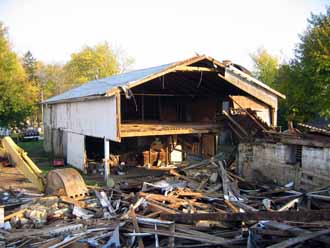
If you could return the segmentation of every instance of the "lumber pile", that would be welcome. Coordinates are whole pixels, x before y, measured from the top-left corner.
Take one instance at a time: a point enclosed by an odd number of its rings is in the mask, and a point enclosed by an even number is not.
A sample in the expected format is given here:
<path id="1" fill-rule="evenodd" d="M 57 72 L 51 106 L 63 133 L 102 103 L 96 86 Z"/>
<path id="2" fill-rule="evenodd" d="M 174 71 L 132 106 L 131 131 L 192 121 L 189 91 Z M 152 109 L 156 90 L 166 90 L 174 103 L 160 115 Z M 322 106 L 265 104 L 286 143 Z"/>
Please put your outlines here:
<path id="1" fill-rule="evenodd" d="M 235 160 L 221 160 L 218 155 L 213 158 L 196 163 L 183 165 L 165 172 L 148 180 L 139 178 L 140 184 L 131 179 L 123 184 L 118 183 L 114 188 L 104 187 L 89 187 L 89 195 L 78 201 L 66 197 L 46 196 L 30 193 L 23 190 L 0 191 L 0 241 L 3 246 L 14 247 L 171 247 L 330 247 L 330 194 L 329 187 L 312 192 L 299 192 L 292 189 L 292 185 L 277 185 L 273 183 L 257 184 L 246 181 L 235 174 Z"/>

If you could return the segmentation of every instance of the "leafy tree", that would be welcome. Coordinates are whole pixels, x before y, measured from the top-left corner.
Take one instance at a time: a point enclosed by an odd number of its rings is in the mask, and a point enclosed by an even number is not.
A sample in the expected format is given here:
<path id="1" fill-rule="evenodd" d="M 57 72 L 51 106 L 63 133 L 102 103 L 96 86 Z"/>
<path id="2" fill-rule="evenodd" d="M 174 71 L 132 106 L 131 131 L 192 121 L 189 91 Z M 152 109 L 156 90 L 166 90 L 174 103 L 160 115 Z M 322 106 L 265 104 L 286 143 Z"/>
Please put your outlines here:
<path id="1" fill-rule="evenodd" d="M 8 127 L 13 126 L 21 126 L 27 117 L 33 113 L 35 107 L 36 91 L 36 87 L 31 84 L 27 79 L 23 66 L 22 66 L 18 57 L 11 49 L 7 35 L 7 30 L 1 22 L 0 25 L 0 126 Z"/>
<path id="2" fill-rule="evenodd" d="M 93 47 L 87 46 L 77 53 L 73 53 L 71 56 L 71 60 L 66 64 L 64 68 L 68 76 L 67 83 L 70 83 L 69 87 L 79 85 L 88 81 L 109 76 L 116 74 L 120 71 L 119 64 L 116 56 L 113 51 L 108 44 L 109 43 L 104 42 L 97 45 Z"/>
<path id="3" fill-rule="evenodd" d="M 287 100 L 281 103 L 282 112 L 287 119 L 299 122 L 306 122 L 313 119 L 318 116 L 330 117 L 330 29 L 330 7 L 328 7 L 325 14 L 314 15 L 313 13 L 308 21 L 309 24 L 306 30 L 300 37 L 300 41 L 295 51 L 295 57 L 287 64 L 281 66 L 276 81 L 279 90 L 287 95 Z"/>
<path id="4" fill-rule="evenodd" d="M 314 112 L 321 114 L 323 116 L 330 117 L 330 42 L 330 6 L 326 9 L 326 13 L 317 15 L 312 14 L 308 22 L 309 24 L 305 32 L 300 37 L 301 41 L 298 45 L 296 53 L 295 65 L 299 67 L 304 76 L 299 82 L 302 87 L 300 90 L 304 90 L 307 99 L 310 98 L 315 103 L 311 106 L 314 107 Z"/>
<path id="5" fill-rule="evenodd" d="M 50 97 L 61 93 L 68 89 L 65 83 L 66 81 L 67 76 L 62 64 L 44 64 L 40 62 L 38 64 L 38 72 L 39 76 L 43 89 L 43 98 L 46 99 Z"/>
<path id="6" fill-rule="evenodd" d="M 35 81 L 37 77 L 37 60 L 35 59 L 30 51 L 26 52 L 28 53 L 25 53 L 22 60 L 23 60 L 23 65 L 26 73 L 27 73 L 29 81 Z"/>
<path id="7" fill-rule="evenodd" d="M 279 64 L 279 59 L 275 56 L 270 55 L 267 51 L 267 50 L 263 48 L 259 48 L 255 53 L 250 54 L 250 56 L 253 61 L 254 65 L 254 69 L 253 74 L 256 78 L 272 87 L 275 87 L 275 81 L 278 74 Z"/>

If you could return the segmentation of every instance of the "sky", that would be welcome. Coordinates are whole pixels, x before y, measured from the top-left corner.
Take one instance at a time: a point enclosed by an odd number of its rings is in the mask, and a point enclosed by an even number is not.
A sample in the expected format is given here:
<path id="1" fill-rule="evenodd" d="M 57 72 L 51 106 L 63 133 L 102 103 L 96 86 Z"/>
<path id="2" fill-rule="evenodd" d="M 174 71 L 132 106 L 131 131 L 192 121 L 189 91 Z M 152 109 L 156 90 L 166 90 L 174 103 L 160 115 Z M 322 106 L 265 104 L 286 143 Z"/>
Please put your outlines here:
<path id="1" fill-rule="evenodd" d="M 249 55 L 262 46 L 272 54 L 287 60 L 293 56 L 293 50 L 299 39 L 298 34 L 302 33 L 307 26 L 307 20 L 311 12 L 316 13 L 324 12 L 326 6 L 330 5 L 330 1 L 316 0 L 222 0 L 164 0 L 120 0 L 115 1 L 107 0 L 0 0 L 0 19 L 8 28 L 10 40 L 14 50 L 21 55 L 30 50 L 36 59 L 49 63 L 64 63 L 70 59 L 70 54 L 78 51 L 85 45 L 94 45 L 101 42 L 106 41 L 117 50 L 122 50 L 128 55 L 135 59 L 134 69 L 149 67 L 189 58 L 197 54 L 205 54 L 221 61 L 229 59 L 250 69 L 253 65 Z"/>

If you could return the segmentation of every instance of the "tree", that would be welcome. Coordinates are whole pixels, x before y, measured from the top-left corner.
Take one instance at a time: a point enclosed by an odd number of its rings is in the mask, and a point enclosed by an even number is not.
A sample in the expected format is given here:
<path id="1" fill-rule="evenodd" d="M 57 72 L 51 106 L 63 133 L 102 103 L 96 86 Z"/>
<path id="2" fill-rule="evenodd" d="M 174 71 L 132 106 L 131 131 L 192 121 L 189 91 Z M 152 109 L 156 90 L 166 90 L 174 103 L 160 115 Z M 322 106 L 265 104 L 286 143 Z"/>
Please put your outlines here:
<path id="1" fill-rule="evenodd" d="M 43 91 L 43 95 L 44 99 L 46 99 L 55 95 L 63 93 L 64 91 L 68 89 L 65 83 L 66 81 L 67 76 L 63 67 L 63 65 L 59 64 L 46 64 L 39 62 L 38 65 L 38 72 L 41 83 L 42 81 Z"/>
<path id="2" fill-rule="evenodd" d="M 330 7 L 327 7 L 326 14 L 312 15 L 308 22 L 309 24 L 306 30 L 300 37 L 300 41 L 296 48 L 294 58 L 287 64 L 281 65 L 276 80 L 276 84 L 279 90 L 287 96 L 287 100 L 280 103 L 281 110 L 287 119 L 299 122 L 307 122 L 319 116 L 330 117 L 330 40 Z"/>
<path id="3" fill-rule="evenodd" d="M 27 79 L 23 66 L 22 66 L 18 57 L 11 49 L 7 35 L 7 30 L 1 22 L 0 24 L 0 126 L 8 127 L 13 126 L 20 126 L 33 111 L 35 107 L 36 92 L 36 87 L 31 84 Z"/>
<path id="4" fill-rule="evenodd" d="M 64 67 L 67 73 L 67 83 L 71 84 L 71 87 L 82 84 L 88 81 L 96 79 L 110 76 L 116 74 L 120 71 L 119 64 L 116 56 L 113 51 L 108 44 L 109 43 L 104 42 L 97 45 L 93 47 L 87 46 L 77 53 L 73 53 L 71 56 L 71 59 Z"/>
<path id="5" fill-rule="evenodd" d="M 314 112 L 318 113 L 322 116 L 330 117 L 330 49 L 330 6 L 326 9 L 326 13 L 317 15 L 312 14 L 308 22 L 309 24 L 306 30 L 300 37 L 301 41 L 298 45 L 294 64 L 300 68 L 304 78 L 299 80 L 299 84 L 303 87 L 299 90 L 304 90 L 307 98 L 311 98 L 313 101 Z"/>
<path id="6" fill-rule="evenodd" d="M 26 73 L 27 73 L 29 81 L 35 81 L 37 77 L 36 72 L 37 74 L 37 63 L 36 59 L 35 59 L 30 51 L 26 52 L 28 53 L 25 53 L 22 60 L 23 60 L 23 65 Z"/>
<path id="7" fill-rule="evenodd" d="M 253 61 L 254 65 L 254 69 L 253 74 L 256 78 L 265 83 L 271 86 L 276 88 L 275 81 L 278 74 L 279 64 L 279 59 L 275 56 L 270 55 L 267 51 L 267 50 L 263 48 L 259 48 L 255 53 L 250 54 L 250 56 Z"/>

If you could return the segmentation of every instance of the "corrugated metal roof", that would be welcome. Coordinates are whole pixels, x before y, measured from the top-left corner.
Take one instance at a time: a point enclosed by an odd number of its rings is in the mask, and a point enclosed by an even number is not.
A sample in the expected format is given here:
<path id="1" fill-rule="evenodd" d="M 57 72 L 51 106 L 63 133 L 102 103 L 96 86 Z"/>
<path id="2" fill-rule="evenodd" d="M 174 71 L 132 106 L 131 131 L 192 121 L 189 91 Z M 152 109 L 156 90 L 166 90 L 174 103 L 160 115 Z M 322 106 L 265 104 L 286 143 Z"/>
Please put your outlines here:
<path id="1" fill-rule="evenodd" d="M 50 98 L 42 103 L 50 103 L 72 99 L 91 96 L 104 95 L 108 91 L 113 88 L 126 85 L 129 83 L 140 80 L 147 77 L 160 72 L 167 69 L 176 63 L 167 64 L 149 68 L 137 70 L 121 74 L 116 75 L 109 77 L 91 81 L 80 86 L 67 91 L 59 95 Z"/>

